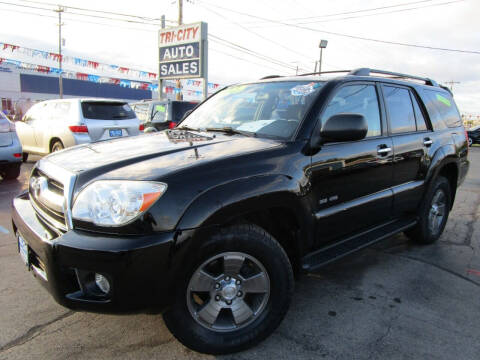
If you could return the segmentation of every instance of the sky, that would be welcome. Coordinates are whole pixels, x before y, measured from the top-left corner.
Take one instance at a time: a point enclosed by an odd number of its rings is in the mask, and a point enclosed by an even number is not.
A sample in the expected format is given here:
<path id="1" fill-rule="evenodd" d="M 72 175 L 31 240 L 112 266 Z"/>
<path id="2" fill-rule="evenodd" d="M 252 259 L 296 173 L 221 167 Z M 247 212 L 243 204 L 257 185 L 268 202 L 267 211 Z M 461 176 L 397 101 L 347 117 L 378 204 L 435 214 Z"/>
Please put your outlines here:
<path id="1" fill-rule="evenodd" d="M 345 0 L 244 0 L 240 1 L 222 0 L 183 0 L 183 23 L 208 22 L 209 44 L 209 81 L 226 85 L 234 83 L 254 80 L 272 74 L 284 75 L 295 74 L 297 65 L 301 72 L 314 71 L 314 63 L 319 57 L 319 40 L 328 40 L 328 45 L 323 54 L 322 71 L 367 67 L 394 71 L 432 78 L 441 83 L 454 81 L 453 90 L 456 101 L 462 113 L 480 114 L 480 8 L 480 0 L 365 0 L 361 1 Z M 1 0 L 0 5 L 0 41 L 52 52 L 57 51 L 58 41 L 56 13 L 35 8 L 53 8 L 47 4 L 59 3 L 67 7 L 64 17 L 63 36 L 66 40 L 64 54 L 106 63 L 149 71 L 158 72 L 158 20 L 163 13 L 171 27 L 178 20 L 178 5 L 176 0 L 99 1 L 49 0 L 24 1 L 20 0 Z M 72 7 L 142 16 L 148 19 L 133 18 L 134 21 L 156 23 L 152 25 L 107 19 L 121 17 L 99 12 L 93 13 L 96 17 L 74 15 L 73 12 L 86 13 Z M 438 50 L 384 43 L 377 40 L 438 48 L 460 50 L 468 52 Z M 8 4 L 26 5 L 31 7 L 12 6 Z"/>

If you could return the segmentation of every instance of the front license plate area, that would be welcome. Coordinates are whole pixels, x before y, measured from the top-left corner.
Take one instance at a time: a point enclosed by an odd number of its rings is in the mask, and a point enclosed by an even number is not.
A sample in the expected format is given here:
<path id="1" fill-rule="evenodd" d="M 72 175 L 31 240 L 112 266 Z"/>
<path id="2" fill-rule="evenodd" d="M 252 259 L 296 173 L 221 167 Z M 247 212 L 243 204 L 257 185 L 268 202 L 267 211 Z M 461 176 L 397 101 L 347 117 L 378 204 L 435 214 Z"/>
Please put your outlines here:
<path id="1" fill-rule="evenodd" d="M 109 133 L 110 137 L 121 137 L 122 135 L 122 130 L 120 129 L 111 129 L 113 130 L 109 130 Z"/>
<path id="2" fill-rule="evenodd" d="M 18 247 L 20 255 L 23 261 L 28 268 L 29 265 L 29 251 L 28 246 L 24 239 L 20 236 L 18 236 Z"/>

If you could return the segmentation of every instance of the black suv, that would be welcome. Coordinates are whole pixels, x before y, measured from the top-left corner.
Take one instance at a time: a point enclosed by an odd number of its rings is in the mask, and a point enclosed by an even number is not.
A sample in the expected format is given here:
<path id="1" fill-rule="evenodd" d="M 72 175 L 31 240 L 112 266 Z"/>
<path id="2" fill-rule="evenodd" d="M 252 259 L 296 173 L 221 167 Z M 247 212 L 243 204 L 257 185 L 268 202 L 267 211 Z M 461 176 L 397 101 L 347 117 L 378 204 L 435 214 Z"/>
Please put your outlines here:
<path id="1" fill-rule="evenodd" d="M 467 129 L 468 141 L 469 146 L 471 146 L 474 144 L 480 144 L 480 125 L 469 129 L 468 131 Z"/>
<path id="2" fill-rule="evenodd" d="M 272 333 L 286 313 L 293 294 L 295 273 L 314 270 L 325 264 L 399 232 L 422 244 L 434 243 L 441 235 L 454 202 L 456 191 L 464 179 L 469 166 L 466 134 L 451 93 L 429 79 L 364 68 L 333 78 L 315 74 L 291 77 L 269 77 L 260 81 L 227 87 L 200 105 L 175 129 L 144 135 L 79 146 L 47 156 L 38 162 L 32 172 L 28 191 L 13 200 L 13 225 L 23 260 L 58 303 L 72 309 L 103 312 L 131 311 L 135 309 L 163 309 L 166 326 L 184 345 L 201 352 L 218 354 L 238 351 L 254 345 Z"/>

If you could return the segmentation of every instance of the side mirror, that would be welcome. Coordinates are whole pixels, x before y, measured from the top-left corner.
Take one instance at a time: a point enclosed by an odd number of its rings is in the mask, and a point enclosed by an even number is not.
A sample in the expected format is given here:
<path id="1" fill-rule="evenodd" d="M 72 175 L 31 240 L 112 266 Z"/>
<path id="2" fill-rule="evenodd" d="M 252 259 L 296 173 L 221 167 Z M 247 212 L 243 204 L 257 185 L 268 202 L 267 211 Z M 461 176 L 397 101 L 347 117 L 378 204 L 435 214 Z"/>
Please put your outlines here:
<path id="1" fill-rule="evenodd" d="M 321 143 L 332 142 L 356 141 L 363 139 L 367 135 L 368 129 L 368 124 L 364 116 L 360 114 L 346 113 L 342 113 L 331 116 L 325 123 L 320 131 Z"/>

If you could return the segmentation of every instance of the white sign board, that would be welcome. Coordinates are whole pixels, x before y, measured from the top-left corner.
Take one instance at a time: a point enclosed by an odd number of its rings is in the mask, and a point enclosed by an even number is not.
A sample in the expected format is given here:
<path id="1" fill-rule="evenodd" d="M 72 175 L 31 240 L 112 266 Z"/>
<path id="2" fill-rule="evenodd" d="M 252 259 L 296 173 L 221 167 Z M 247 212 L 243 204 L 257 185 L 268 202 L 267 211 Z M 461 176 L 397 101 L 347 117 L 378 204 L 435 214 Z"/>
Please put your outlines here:
<path id="1" fill-rule="evenodd" d="M 182 25 L 177 27 L 167 28 L 159 30 L 159 79 L 201 78 L 206 77 L 207 55 L 207 24 L 203 22 Z"/>

